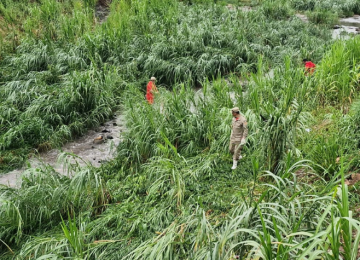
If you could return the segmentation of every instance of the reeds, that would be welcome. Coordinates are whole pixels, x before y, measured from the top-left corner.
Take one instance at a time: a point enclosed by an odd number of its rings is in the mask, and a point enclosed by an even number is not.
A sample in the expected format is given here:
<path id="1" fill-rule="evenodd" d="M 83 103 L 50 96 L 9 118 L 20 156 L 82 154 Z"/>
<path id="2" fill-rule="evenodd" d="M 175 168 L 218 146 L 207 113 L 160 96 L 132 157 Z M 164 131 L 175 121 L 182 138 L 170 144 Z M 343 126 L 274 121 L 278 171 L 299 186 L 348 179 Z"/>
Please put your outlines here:
<path id="1" fill-rule="evenodd" d="M 356 259 L 360 237 L 359 226 L 352 209 L 358 198 L 350 193 L 345 182 L 346 175 L 359 165 L 358 143 L 359 103 L 353 103 L 359 86 L 359 38 L 336 43 L 329 48 L 330 34 L 326 27 L 307 24 L 293 17 L 295 1 L 267 1 L 252 11 L 229 10 L 223 6 L 212 3 L 190 5 L 172 0 L 129 1 L 121 0 L 112 1 L 109 19 L 100 27 L 93 27 L 93 1 L 66 1 L 62 3 L 46 0 L 27 6 L 35 18 L 25 20 L 24 27 L 29 38 L 16 45 L 15 54 L 6 54 L 0 66 L 0 145 L 1 165 L 12 166 L 19 150 L 24 158 L 31 148 L 55 147 L 106 120 L 121 103 L 127 129 L 117 150 L 117 158 L 98 169 L 71 164 L 74 155 L 63 154 L 61 159 L 73 178 L 59 175 L 49 166 L 27 170 L 18 189 L 0 186 L 0 259 L 232 259 L 237 255 L 242 259 Z M 227 153 L 230 131 L 231 114 L 228 110 L 237 105 L 248 120 L 249 134 L 238 169 L 230 172 L 231 156 Z M 333 104 L 337 121 L 328 130 L 318 131 L 319 111 Z M 151 106 L 143 98 L 146 81 L 151 74 L 158 77 L 160 94 L 155 96 L 155 104 Z M 314 75 L 306 77 L 298 62 L 306 52 L 318 64 Z M 7 20 L 11 22 L 19 7 L 14 4 L 13 8 L 0 8 Z M 306 10 L 314 8 L 311 1 L 305 1 L 301 9 Z M 201 90 L 194 92 L 194 85 L 202 86 Z M 270 66 L 274 77 L 267 75 Z M 350 111 L 345 117 L 341 111 Z"/>

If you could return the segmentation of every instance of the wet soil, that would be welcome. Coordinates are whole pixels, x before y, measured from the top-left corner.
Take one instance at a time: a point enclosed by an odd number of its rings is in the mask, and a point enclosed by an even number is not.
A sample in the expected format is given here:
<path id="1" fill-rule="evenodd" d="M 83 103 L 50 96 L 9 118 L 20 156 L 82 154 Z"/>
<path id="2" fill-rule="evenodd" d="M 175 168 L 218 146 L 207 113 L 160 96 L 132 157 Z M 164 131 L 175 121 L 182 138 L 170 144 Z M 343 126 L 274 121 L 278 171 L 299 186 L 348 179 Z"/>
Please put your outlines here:
<path id="1" fill-rule="evenodd" d="M 335 39 L 349 39 L 351 35 L 355 35 L 360 33 L 360 16 L 358 15 L 354 15 L 356 16 L 339 19 L 339 23 L 338 24 L 334 26 L 332 33 L 332 38 Z M 309 22 L 307 16 L 303 14 L 298 13 L 294 15 L 304 22 Z"/>
<path id="2" fill-rule="evenodd" d="M 351 35 L 355 35 L 360 33 L 360 17 L 358 16 L 352 16 L 354 17 L 343 18 L 339 20 L 339 24 L 335 26 L 332 34 L 332 38 L 335 39 L 349 39 Z"/>
<path id="3" fill-rule="evenodd" d="M 110 12 L 110 8 L 111 0 L 99 0 L 95 7 L 95 16 L 98 23 L 101 24 L 106 21 L 107 18 Z"/>
<path id="4" fill-rule="evenodd" d="M 114 158 L 116 150 L 116 146 L 121 142 L 121 135 L 125 128 L 124 116 L 120 115 L 115 119 L 107 122 L 102 126 L 94 130 L 90 130 L 82 137 L 64 145 L 61 150 L 57 149 L 54 149 L 44 153 L 40 153 L 38 157 L 34 157 L 29 160 L 29 163 L 32 168 L 41 167 L 42 164 L 49 165 L 54 168 L 56 172 L 67 176 L 67 171 L 64 169 L 62 164 L 58 162 L 58 157 L 60 153 L 65 152 L 71 153 L 76 155 L 80 158 L 76 159 L 80 166 L 85 166 L 86 163 L 90 163 L 93 167 L 100 167 L 101 164 Z M 23 167 L 22 169 L 14 170 L 7 174 L 0 176 L 0 184 L 7 185 L 13 187 L 19 185 L 21 174 L 30 167 Z M 105 140 L 99 144 L 94 144 L 94 139 L 98 138 L 102 134 Z"/>
<path id="5" fill-rule="evenodd" d="M 332 38 L 335 39 L 349 39 L 351 35 L 355 35 L 360 33 L 360 20 L 356 17 L 351 17 L 347 18 L 344 18 L 339 20 L 339 25 L 335 26 L 332 34 Z"/>

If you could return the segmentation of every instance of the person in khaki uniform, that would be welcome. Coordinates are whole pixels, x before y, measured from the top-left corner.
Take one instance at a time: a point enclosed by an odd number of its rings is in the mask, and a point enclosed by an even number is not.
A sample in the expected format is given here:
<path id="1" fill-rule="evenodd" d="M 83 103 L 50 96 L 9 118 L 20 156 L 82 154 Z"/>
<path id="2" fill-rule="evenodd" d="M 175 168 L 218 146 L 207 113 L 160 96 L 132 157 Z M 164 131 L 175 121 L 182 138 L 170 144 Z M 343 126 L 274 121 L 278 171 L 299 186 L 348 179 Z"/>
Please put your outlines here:
<path id="1" fill-rule="evenodd" d="M 241 116 L 240 111 L 238 107 L 234 107 L 231 111 L 233 116 L 232 123 L 232 130 L 230 138 L 230 144 L 229 149 L 231 154 L 233 154 L 233 164 L 232 168 L 233 170 L 237 168 L 237 166 L 238 160 L 242 158 L 241 153 L 242 146 L 246 143 L 246 139 L 248 132 L 247 123 L 246 119 L 242 114 Z"/>

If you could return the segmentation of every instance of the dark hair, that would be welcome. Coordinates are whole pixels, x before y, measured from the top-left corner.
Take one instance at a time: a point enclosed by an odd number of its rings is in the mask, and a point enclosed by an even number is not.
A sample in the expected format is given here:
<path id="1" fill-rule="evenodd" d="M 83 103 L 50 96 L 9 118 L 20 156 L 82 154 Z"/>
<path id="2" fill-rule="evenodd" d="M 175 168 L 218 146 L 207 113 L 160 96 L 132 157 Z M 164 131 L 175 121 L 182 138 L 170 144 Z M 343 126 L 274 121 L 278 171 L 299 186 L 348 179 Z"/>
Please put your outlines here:
<path id="1" fill-rule="evenodd" d="M 311 61 L 309 59 L 303 59 L 303 62 Z"/>

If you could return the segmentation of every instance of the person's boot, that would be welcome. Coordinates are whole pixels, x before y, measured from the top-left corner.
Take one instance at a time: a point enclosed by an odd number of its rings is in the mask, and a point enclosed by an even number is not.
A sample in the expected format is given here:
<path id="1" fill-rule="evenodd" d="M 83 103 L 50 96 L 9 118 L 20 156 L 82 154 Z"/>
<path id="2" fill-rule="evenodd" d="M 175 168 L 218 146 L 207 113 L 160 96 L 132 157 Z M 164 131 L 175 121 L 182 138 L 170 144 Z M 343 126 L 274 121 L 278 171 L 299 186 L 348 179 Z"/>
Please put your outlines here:
<path id="1" fill-rule="evenodd" d="M 237 161 L 235 160 L 233 160 L 233 165 L 231 169 L 234 170 L 237 168 Z"/>

